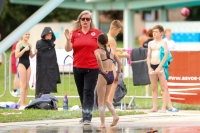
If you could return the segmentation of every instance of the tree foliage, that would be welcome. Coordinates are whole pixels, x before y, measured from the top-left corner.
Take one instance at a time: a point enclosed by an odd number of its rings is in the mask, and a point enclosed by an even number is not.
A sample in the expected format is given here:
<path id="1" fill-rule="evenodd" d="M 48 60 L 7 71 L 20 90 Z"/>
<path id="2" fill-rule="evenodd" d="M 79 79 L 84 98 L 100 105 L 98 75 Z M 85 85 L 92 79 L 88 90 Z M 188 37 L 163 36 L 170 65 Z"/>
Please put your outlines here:
<path id="1" fill-rule="evenodd" d="M 40 22 L 69 22 L 73 20 L 76 20 L 78 16 L 82 10 L 67 9 L 61 8 L 57 8 L 55 9 Z"/>
<path id="2" fill-rule="evenodd" d="M 8 1 L 10 0 L 6 0 L 3 10 L 0 17 L 0 32 L 2 35 L 2 39 L 4 38 L 21 24 L 35 12 L 41 7 L 37 6 L 34 6 L 17 4 L 13 4 Z M 68 22 L 76 19 L 78 15 L 81 11 L 80 10 L 76 10 L 60 8 L 56 8 L 42 20 L 40 21 L 43 22 Z"/>
<path id="3" fill-rule="evenodd" d="M 123 11 L 117 10 L 113 11 L 102 11 L 101 13 L 107 17 L 107 18 L 111 19 L 115 20 L 113 19 L 123 20 Z"/>
<path id="4" fill-rule="evenodd" d="M 7 0 L 6 0 L 5 5 L 4 5 L 2 13 L 0 17 L 0 34 L 1 32 L 3 39 L 6 36 L 18 26 L 28 18 L 32 13 L 36 11 L 39 7 L 37 7 L 25 5 L 12 4 Z"/>
<path id="5" fill-rule="evenodd" d="M 190 14 L 187 18 L 186 20 L 193 21 L 199 21 L 200 19 L 199 15 L 200 13 L 200 6 L 193 6 L 195 7 L 190 7 L 189 10 L 190 10 Z"/>

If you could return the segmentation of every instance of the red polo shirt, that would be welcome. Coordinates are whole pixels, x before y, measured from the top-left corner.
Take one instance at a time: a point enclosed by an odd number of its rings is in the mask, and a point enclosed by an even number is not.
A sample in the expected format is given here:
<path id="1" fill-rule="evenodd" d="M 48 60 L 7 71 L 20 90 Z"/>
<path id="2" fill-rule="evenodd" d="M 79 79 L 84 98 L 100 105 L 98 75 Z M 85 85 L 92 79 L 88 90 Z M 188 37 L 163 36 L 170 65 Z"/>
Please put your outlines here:
<path id="1" fill-rule="evenodd" d="M 82 29 L 79 29 L 74 31 L 73 30 L 71 42 L 72 43 L 73 51 L 73 57 L 74 59 L 73 66 L 79 68 L 87 68 L 92 69 L 99 68 L 94 53 L 95 50 L 99 48 L 98 47 L 97 41 L 98 35 L 102 33 L 100 30 L 95 29 L 91 29 L 85 34 L 80 30 Z"/>

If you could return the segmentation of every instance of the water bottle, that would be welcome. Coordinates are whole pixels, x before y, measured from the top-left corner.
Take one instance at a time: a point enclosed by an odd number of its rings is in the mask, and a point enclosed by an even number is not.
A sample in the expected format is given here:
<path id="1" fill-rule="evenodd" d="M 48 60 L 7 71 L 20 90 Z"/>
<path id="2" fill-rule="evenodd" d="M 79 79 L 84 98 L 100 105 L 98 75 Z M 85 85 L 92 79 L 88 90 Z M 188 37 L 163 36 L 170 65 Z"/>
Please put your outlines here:
<path id="1" fill-rule="evenodd" d="M 64 95 L 63 108 L 63 110 L 68 110 L 68 100 L 67 95 Z"/>

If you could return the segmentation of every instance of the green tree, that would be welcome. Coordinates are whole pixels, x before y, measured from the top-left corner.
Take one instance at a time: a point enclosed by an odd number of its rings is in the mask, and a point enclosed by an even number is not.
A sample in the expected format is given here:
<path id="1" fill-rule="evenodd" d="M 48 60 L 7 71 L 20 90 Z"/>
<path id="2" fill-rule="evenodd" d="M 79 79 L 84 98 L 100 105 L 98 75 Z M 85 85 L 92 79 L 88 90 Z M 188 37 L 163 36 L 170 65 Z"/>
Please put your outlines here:
<path id="1" fill-rule="evenodd" d="M 28 18 L 27 17 L 31 15 L 31 13 L 36 11 L 39 7 L 30 6 L 24 5 L 11 4 L 8 0 L 6 0 L 2 13 L 0 17 L 0 33 L 2 34 L 2 38 L 4 38 L 6 36 L 12 31 L 19 25 L 24 21 Z"/>
<path id="2" fill-rule="evenodd" d="M 3 10 L 0 17 L 0 32 L 2 35 L 2 39 L 4 38 L 15 29 L 28 18 L 41 7 L 37 6 L 23 5 L 17 4 L 13 4 L 8 1 L 10 0 L 6 0 Z M 80 10 L 76 10 L 60 8 L 57 8 L 54 10 L 44 18 L 41 22 L 68 22 L 72 20 L 75 20 L 80 12 L 82 11 Z"/>
<path id="3" fill-rule="evenodd" d="M 123 20 L 123 11 L 117 10 L 113 10 L 115 11 L 105 11 L 99 12 L 102 14 L 106 16 L 107 18 L 111 19 L 115 20 L 113 19 Z"/>
<path id="4" fill-rule="evenodd" d="M 200 19 L 199 15 L 200 13 L 200 6 L 193 6 L 195 7 L 190 7 L 189 10 L 190 10 L 190 14 L 187 18 L 186 20 L 191 21 L 199 21 Z"/>
<path id="5" fill-rule="evenodd" d="M 41 22 L 69 22 L 73 20 L 76 20 L 78 16 L 82 10 L 67 9 L 61 8 L 57 8 L 55 9 L 42 20 Z"/>

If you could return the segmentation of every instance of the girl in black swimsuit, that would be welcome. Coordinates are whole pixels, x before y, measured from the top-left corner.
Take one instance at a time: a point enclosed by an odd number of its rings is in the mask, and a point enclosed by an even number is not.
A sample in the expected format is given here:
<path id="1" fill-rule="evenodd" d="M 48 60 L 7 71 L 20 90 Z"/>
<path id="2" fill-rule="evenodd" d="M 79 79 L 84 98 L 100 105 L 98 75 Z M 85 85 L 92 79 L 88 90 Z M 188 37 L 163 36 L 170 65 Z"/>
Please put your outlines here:
<path id="1" fill-rule="evenodd" d="M 117 73 L 117 75 L 118 76 L 114 77 L 112 67 L 113 62 L 115 62 L 116 61 L 118 65 L 118 71 L 119 72 L 121 72 L 121 69 L 122 65 L 120 60 L 116 53 L 110 48 L 106 46 L 108 42 L 108 38 L 106 34 L 100 34 L 98 38 L 98 43 L 99 49 L 95 50 L 95 55 L 100 69 L 99 72 L 96 88 L 97 88 L 98 100 L 98 106 L 100 115 L 101 123 L 100 127 L 105 127 L 105 117 L 104 115 L 105 111 L 104 106 L 105 104 L 111 113 L 112 113 L 113 117 L 113 121 L 111 125 L 109 126 L 115 126 L 117 123 L 119 119 L 118 115 L 117 115 L 115 110 L 112 104 L 108 99 L 108 96 L 110 92 L 112 83 L 114 82 L 118 82 L 119 74 L 119 73 Z"/>
<path id="2" fill-rule="evenodd" d="M 28 32 L 24 35 L 23 35 L 21 40 L 17 43 L 15 53 L 15 57 L 20 59 L 17 67 L 19 73 L 20 79 L 19 88 L 20 86 L 20 108 L 18 109 L 23 110 L 25 108 L 26 104 L 26 99 L 28 91 L 28 85 L 30 77 L 31 71 L 30 66 L 29 55 L 31 58 L 34 57 L 37 52 L 35 49 L 34 55 L 31 49 L 31 45 L 28 42 L 30 36 L 30 32 Z"/>

